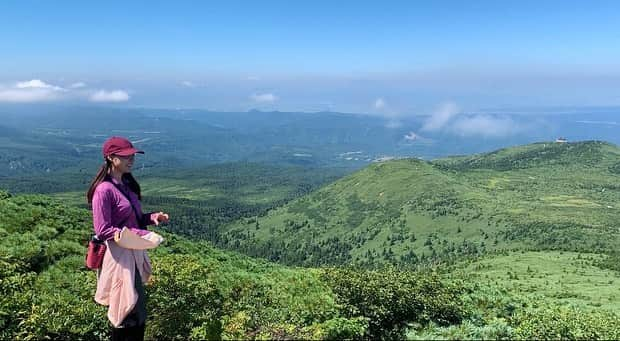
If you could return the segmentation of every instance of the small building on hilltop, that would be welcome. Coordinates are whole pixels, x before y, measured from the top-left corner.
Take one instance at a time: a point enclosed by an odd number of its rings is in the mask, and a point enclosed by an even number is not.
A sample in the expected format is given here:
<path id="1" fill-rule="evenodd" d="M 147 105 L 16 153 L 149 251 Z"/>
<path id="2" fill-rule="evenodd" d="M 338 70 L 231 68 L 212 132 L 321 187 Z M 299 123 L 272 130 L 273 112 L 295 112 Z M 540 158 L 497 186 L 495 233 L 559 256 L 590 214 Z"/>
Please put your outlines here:
<path id="1" fill-rule="evenodd" d="M 567 143 L 568 141 L 567 139 L 563 137 L 560 137 L 556 139 L 555 142 L 558 143 Z"/>

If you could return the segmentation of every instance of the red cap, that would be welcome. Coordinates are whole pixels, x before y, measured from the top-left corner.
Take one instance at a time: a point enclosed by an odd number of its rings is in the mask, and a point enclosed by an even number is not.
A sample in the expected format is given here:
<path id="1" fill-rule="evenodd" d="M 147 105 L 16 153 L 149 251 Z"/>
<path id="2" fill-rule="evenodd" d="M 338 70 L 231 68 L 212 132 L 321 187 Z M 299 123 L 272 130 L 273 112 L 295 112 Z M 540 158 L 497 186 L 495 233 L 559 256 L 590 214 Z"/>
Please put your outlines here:
<path id="1" fill-rule="evenodd" d="M 121 137 L 113 136 L 104 142 L 102 150 L 103 152 L 103 156 L 106 157 L 111 155 L 128 156 L 137 153 L 145 154 L 140 150 L 134 148 L 130 141 L 125 138 Z"/>

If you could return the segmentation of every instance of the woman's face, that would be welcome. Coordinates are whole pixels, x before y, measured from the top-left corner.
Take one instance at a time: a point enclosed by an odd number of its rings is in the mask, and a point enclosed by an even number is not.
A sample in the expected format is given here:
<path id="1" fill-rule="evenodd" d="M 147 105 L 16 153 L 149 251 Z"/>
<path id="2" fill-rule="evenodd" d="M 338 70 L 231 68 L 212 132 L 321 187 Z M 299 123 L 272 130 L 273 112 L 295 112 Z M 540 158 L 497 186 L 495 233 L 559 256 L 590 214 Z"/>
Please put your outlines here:
<path id="1" fill-rule="evenodd" d="M 119 172 L 123 173 L 130 173 L 134 162 L 135 155 L 125 156 L 113 155 L 109 158 L 111 159 L 113 168 Z"/>

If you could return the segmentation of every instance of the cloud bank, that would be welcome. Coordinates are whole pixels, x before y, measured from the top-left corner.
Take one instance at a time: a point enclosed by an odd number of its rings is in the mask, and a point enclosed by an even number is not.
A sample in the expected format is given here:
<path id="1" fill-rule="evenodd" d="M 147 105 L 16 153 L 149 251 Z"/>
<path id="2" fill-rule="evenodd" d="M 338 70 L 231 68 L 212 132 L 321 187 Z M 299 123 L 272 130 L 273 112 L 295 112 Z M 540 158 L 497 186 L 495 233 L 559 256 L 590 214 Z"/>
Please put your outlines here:
<path id="1" fill-rule="evenodd" d="M 129 100 L 130 96 L 124 90 L 99 90 L 87 89 L 87 85 L 83 82 L 77 82 L 64 87 L 48 83 L 39 79 L 31 79 L 33 80 L 21 81 L 8 85 L 0 84 L 0 102 L 9 103 L 31 103 L 64 100 L 88 100 L 92 102 L 124 102 Z"/>
<path id="2" fill-rule="evenodd" d="M 508 117 L 497 117 L 489 115 L 472 115 L 474 116 L 461 117 L 454 121 L 449 128 L 451 132 L 457 135 L 466 137 L 473 136 L 496 137 L 503 137 L 513 135 L 518 133 L 521 131 L 521 127 L 515 121 Z"/>
<path id="3" fill-rule="evenodd" d="M 431 115 L 425 121 L 421 129 L 422 131 L 436 133 L 447 133 L 464 137 L 478 136 L 487 137 L 504 137 L 517 134 L 523 130 L 522 126 L 511 118 L 504 115 L 476 114 L 467 114 L 460 112 L 457 106 L 453 103 L 444 103 Z"/>
<path id="4" fill-rule="evenodd" d="M 440 131 L 449 121 L 459 113 L 458 107 L 453 103 L 444 103 L 427 119 L 422 128 L 423 131 L 427 131 L 432 132 Z"/>
<path id="5" fill-rule="evenodd" d="M 49 101 L 60 99 L 67 90 L 58 86 L 46 83 L 38 79 L 32 79 L 34 80 L 18 82 L 10 86 L 4 86 L 0 85 L 0 102 L 17 103 L 25 103 Z"/>

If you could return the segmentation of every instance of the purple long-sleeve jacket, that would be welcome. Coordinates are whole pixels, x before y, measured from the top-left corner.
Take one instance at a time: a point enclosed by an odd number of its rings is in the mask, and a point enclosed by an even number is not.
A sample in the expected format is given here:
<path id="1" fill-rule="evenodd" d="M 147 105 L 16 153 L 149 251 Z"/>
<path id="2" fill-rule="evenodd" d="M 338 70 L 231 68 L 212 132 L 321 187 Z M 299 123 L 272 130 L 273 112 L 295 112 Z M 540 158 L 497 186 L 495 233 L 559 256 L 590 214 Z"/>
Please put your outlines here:
<path id="1" fill-rule="evenodd" d="M 124 226 L 128 227 L 134 232 L 141 236 L 145 235 L 150 232 L 144 228 L 148 225 L 154 224 L 154 213 L 142 213 L 141 205 L 137 195 L 130 190 L 127 186 L 113 178 L 99 184 L 96 188 L 93 197 L 92 202 L 93 222 L 95 235 L 101 240 L 108 240 L 113 239 L 115 232 L 120 232 Z M 116 188 L 114 184 L 118 186 L 122 188 L 124 192 L 129 195 L 131 202 Z M 139 214 L 139 222 L 132 208 L 132 203 Z M 113 185 L 109 181 L 113 181 Z"/>

